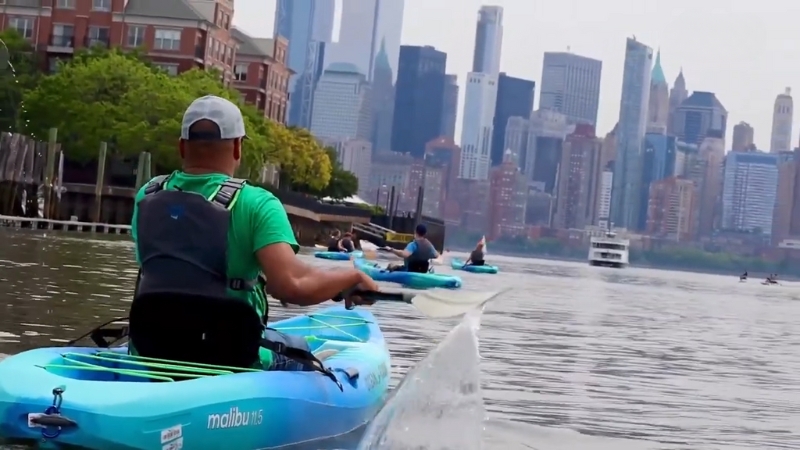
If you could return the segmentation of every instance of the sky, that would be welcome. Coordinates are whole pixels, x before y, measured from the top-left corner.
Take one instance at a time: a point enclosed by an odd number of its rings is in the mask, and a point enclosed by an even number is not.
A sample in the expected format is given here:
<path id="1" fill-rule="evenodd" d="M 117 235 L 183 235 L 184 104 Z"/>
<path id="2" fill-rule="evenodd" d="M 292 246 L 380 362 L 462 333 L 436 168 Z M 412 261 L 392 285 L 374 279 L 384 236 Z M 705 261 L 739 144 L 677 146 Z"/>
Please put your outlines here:
<path id="1" fill-rule="evenodd" d="M 541 77 L 543 53 L 547 51 L 567 51 L 601 60 L 603 64 L 597 134 L 603 136 L 612 129 L 618 118 L 626 37 L 632 37 L 661 52 L 662 66 L 671 88 L 678 71 L 683 68 L 688 90 L 710 91 L 715 93 L 729 112 L 726 145 L 730 147 L 733 126 L 741 121 L 749 122 L 755 128 L 755 141 L 758 148 L 768 150 L 775 97 L 787 87 L 796 87 L 795 94 L 800 95 L 800 29 L 797 25 L 798 5 L 782 0 L 498 0 L 405 0 L 402 40 L 403 45 L 431 45 L 448 54 L 447 71 L 458 75 L 461 94 L 456 142 L 460 136 L 461 110 L 463 106 L 464 80 L 471 67 L 478 8 L 483 5 L 498 5 L 504 7 L 504 29 L 501 70 L 511 76 L 534 80 L 537 84 L 536 105 L 539 97 L 538 86 Z M 234 24 L 255 37 L 272 37 L 276 0 L 236 0 Z M 800 133 L 800 112 L 794 123 L 792 143 L 796 146 Z"/>

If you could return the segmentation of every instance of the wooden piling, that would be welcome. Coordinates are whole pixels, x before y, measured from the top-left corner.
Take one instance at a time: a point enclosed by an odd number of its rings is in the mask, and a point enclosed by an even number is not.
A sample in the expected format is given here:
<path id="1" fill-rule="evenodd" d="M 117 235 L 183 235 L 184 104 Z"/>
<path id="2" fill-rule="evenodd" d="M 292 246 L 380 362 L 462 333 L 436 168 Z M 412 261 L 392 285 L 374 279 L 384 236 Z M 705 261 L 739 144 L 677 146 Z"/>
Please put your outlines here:
<path id="1" fill-rule="evenodd" d="M 57 140 L 57 128 L 51 128 L 49 131 L 46 160 L 45 170 L 43 183 L 44 187 L 44 211 L 48 212 L 52 210 L 53 199 L 54 195 L 53 184 L 55 172 L 56 158 L 58 145 Z"/>
<path id="2" fill-rule="evenodd" d="M 141 152 L 139 156 L 138 164 L 137 168 L 135 189 L 138 191 L 141 187 L 151 179 L 151 154 L 148 152 Z"/>
<path id="3" fill-rule="evenodd" d="M 93 213 L 93 219 L 94 223 L 100 223 L 101 219 L 102 201 L 104 185 L 107 154 L 107 142 L 102 142 L 99 150 L 97 172 L 97 178 L 95 188 L 95 203 Z"/>

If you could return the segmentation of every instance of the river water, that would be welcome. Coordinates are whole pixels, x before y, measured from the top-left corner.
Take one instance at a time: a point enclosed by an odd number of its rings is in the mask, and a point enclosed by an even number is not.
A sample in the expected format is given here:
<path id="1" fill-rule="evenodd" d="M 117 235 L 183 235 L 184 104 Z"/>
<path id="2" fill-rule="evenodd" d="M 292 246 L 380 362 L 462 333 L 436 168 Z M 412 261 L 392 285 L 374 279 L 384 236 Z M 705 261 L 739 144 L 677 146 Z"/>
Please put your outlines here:
<path id="1" fill-rule="evenodd" d="M 463 274 L 466 289 L 487 290 L 511 287 L 509 292 L 489 305 L 481 321 L 480 338 L 482 392 L 487 413 L 483 443 L 484 449 L 600 449 L 800 449 L 800 283 L 765 287 L 756 280 L 741 284 L 736 277 L 630 268 L 623 270 L 594 268 L 581 264 L 497 256 L 490 259 L 502 268 L 498 276 Z M 61 344 L 94 324 L 125 315 L 135 274 L 130 241 L 125 237 L 91 238 L 87 235 L 17 231 L 0 228 L 0 357 L 35 347 Z M 395 382 L 442 340 L 458 321 L 429 321 L 404 305 L 375 305 L 374 309 L 392 346 Z M 274 306 L 272 315 L 277 318 L 299 312 Z M 308 261 L 333 267 L 338 264 L 305 257 Z M 447 441 L 447 433 L 439 431 L 439 441 Z"/>

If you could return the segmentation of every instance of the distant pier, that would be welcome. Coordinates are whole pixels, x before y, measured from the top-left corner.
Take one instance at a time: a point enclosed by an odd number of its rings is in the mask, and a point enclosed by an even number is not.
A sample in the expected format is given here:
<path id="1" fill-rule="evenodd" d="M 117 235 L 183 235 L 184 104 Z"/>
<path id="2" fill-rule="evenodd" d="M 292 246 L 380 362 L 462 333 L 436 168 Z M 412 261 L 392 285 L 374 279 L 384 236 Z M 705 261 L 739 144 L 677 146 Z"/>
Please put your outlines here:
<path id="1" fill-rule="evenodd" d="M 57 230 L 86 232 L 102 234 L 130 234 L 131 229 L 130 225 L 83 222 L 75 220 L 59 220 L 11 216 L 0 215 L 0 226 L 19 229 L 46 230 Z"/>

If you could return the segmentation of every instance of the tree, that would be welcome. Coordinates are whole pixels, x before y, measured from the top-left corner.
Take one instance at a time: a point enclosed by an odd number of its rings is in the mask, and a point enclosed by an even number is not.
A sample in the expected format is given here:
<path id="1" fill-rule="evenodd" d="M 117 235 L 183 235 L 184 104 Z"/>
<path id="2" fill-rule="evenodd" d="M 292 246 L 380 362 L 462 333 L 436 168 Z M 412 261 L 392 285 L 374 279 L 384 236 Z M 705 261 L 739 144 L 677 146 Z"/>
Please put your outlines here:
<path id="1" fill-rule="evenodd" d="M 329 197 L 333 199 L 340 200 L 356 195 L 359 187 L 359 180 L 354 174 L 348 171 L 344 170 L 338 159 L 337 151 L 331 147 L 325 147 L 326 155 L 331 163 L 332 167 L 330 182 L 320 193 L 321 197 Z"/>
<path id="2" fill-rule="evenodd" d="M 76 50 L 73 56 L 69 62 L 71 64 L 85 64 L 93 60 L 103 59 L 107 58 L 111 55 L 120 56 L 142 64 L 155 71 L 163 71 L 154 65 L 148 58 L 145 51 L 139 48 L 127 50 L 123 50 L 117 47 L 110 48 L 100 45 L 96 45 L 87 49 L 86 47 Z"/>
<path id="3" fill-rule="evenodd" d="M 25 97 L 26 109 L 24 113 L 30 129 L 38 135 L 45 135 L 49 128 L 56 127 L 59 131 L 59 139 L 71 160 L 86 161 L 93 159 L 101 142 L 110 142 L 113 151 L 125 151 L 116 145 L 121 138 L 117 134 L 120 130 L 128 132 L 128 127 L 137 125 L 133 118 L 126 117 L 133 95 L 141 95 L 143 85 L 159 91 L 149 97 L 138 101 L 138 109 L 154 109 L 159 112 L 163 103 L 174 99 L 159 98 L 158 102 L 152 103 L 157 94 L 169 96 L 177 93 L 165 86 L 169 81 L 166 75 L 156 73 L 146 66 L 116 53 L 109 53 L 106 57 L 86 59 L 70 64 L 62 64 L 56 74 L 43 78 L 36 88 L 27 93 Z"/>
<path id="4" fill-rule="evenodd" d="M 325 147 L 320 155 L 314 153 L 316 160 L 313 164 L 328 164 L 331 168 L 329 180 L 327 184 L 323 186 L 317 184 L 312 186 L 305 183 L 293 183 L 293 189 L 311 194 L 321 198 L 331 197 L 331 199 L 340 200 L 350 197 L 356 194 L 358 190 L 358 180 L 356 176 L 350 172 L 343 169 L 338 159 L 336 148 L 329 147 Z M 305 130 L 302 131 L 307 134 Z"/>
<path id="5" fill-rule="evenodd" d="M 237 175 L 254 179 L 264 164 L 278 164 L 286 175 L 288 184 L 302 184 L 314 190 L 323 190 L 330 182 L 332 167 L 325 151 L 307 131 L 287 128 L 268 120 L 252 106 L 242 104 L 239 92 L 221 84 L 217 72 L 194 69 L 173 77 L 147 63 L 141 54 L 95 48 L 81 52 L 74 61 L 62 65 L 56 74 L 46 77 L 25 96 L 25 118 L 33 132 L 43 136 L 50 127 L 59 128 L 59 137 L 69 159 L 86 162 L 93 159 L 101 142 L 108 143 L 112 153 L 124 157 L 147 151 L 152 153 L 155 166 L 162 172 L 177 168 L 180 163 L 176 145 L 184 110 L 197 97 L 210 94 L 226 98 L 240 104 L 249 138 L 243 145 L 242 167 Z"/>

